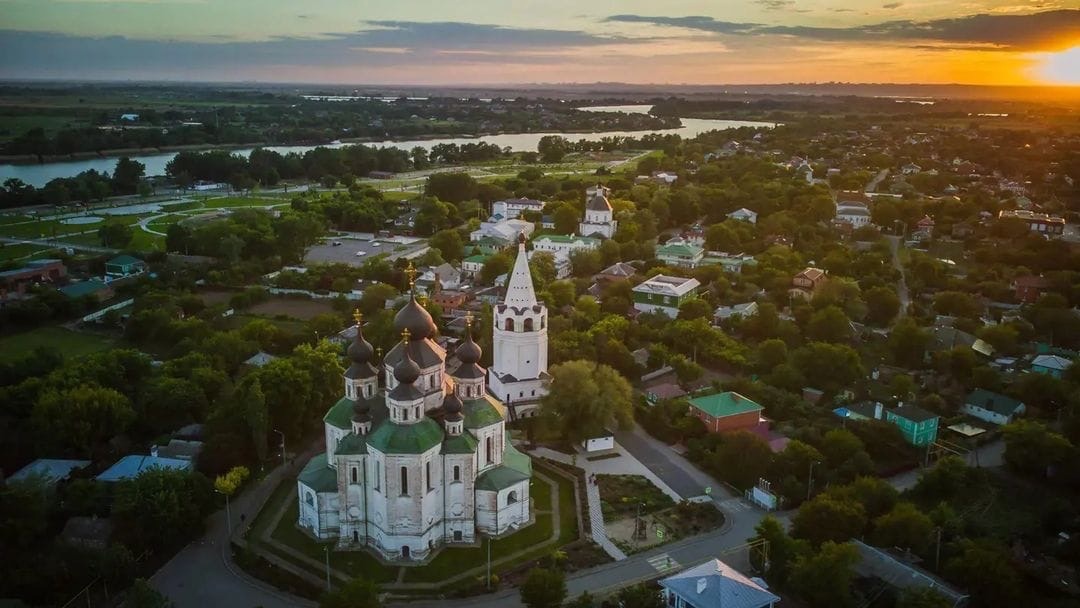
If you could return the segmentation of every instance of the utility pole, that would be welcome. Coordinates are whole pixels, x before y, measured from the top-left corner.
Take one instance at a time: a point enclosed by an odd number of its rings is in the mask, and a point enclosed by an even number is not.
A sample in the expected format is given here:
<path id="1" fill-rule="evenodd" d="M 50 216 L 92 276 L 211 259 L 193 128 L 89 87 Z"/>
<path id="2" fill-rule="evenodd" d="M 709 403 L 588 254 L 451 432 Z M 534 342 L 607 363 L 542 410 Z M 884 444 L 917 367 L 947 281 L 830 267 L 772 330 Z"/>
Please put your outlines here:
<path id="1" fill-rule="evenodd" d="M 327 591 L 330 592 L 331 590 L 330 567 L 329 556 L 329 549 L 330 545 L 328 544 L 324 546 L 324 551 L 326 558 L 326 579 Z"/>
<path id="2" fill-rule="evenodd" d="M 808 486 L 807 491 L 807 495 L 806 500 L 809 501 L 811 497 L 811 495 L 813 484 L 813 469 L 816 464 L 821 464 L 818 462 L 811 462 L 809 469 Z"/>
<path id="3" fill-rule="evenodd" d="M 486 586 L 489 591 L 491 587 L 491 538 L 489 534 L 487 537 L 487 563 Z"/>
<path id="4" fill-rule="evenodd" d="M 936 530 L 936 535 L 937 537 L 936 541 L 935 564 L 935 571 L 939 571 L 940 559 L 941 537 L 942 533 L 942 529 L 939 525 Z"/>
<path id="5" fill-rule="evenodd" d="M 232 533 L 232 525 L 231 514 L 230 501 L 229 494 L 216 489 L 213 491 L 224 495 L 226 499 L 227 526 L 227 527 L 230 540 L 231 539 Z"/>

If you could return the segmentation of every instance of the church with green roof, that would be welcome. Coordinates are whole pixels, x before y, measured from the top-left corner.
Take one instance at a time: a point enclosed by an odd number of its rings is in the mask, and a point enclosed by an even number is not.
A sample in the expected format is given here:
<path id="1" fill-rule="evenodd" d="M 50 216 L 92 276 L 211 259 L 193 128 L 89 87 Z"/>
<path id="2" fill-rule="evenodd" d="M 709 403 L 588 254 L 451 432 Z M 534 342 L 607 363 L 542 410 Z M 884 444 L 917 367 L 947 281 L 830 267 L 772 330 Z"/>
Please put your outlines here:
<path id="1" fill-rule="evenodd" d="M 297 479 L 299 510 L 298 525 L 319 539 L 334 540 L 338 550 L 369 549 L 388 561 L 420 562 L 445 546 L 476 544 L 481 536 L 504 536 L 532 523 L 529 488 L 532 472 L 530 458 L 513 447 L 505 427 L 506 406 L 486 389 L 487 370 L 479 366 L 482 352 L 469 331 L 454 353 L 460 364 L 448 374 L 447 352 L 434 341 L 437 329 L 431 315 L 413 297 L 396 315 L 393 323 L 403 338 L 376 366 L 373 347 L 363 336 L 358 314 L 356 337 L 346 351 L 350 364 L 343 375 L 344 395 L 324 416 L 325 451 L 308 461 Z"/>

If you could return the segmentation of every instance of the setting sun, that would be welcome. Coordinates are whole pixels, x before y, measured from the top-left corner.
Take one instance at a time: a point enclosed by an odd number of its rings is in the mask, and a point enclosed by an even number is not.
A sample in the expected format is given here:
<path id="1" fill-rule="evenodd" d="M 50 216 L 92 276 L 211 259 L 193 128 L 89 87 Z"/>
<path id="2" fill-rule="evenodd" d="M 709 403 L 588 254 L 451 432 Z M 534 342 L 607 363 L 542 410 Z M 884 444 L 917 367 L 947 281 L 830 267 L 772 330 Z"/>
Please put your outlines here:
<path id="1" fill-rule="evenodd" d="M 1058 53 L 1048 55 L 1040 70 L 1040 76 L 1044 79 L 1055 84 L 1080 85 L 1080 45 Z"/>

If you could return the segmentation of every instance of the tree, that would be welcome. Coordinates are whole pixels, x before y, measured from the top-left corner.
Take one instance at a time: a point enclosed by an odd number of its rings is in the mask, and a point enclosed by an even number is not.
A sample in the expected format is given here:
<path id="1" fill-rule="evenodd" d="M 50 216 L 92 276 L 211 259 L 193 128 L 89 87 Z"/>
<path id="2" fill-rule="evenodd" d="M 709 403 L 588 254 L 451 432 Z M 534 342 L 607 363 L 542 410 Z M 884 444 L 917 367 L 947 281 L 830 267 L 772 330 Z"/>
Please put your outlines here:
<path id="1" fill-rule="evenodd" d="M 507 253 L 500 253 L 491 256 L 486 260 L 480 272 L 480 280 L 485 284 L 493 284 L 498 277 L 509 272 L 513 266 L 513 260 Z"/>
<path id="2" fill-rule="evenodd" d="M 103 246 L 107 247 L 122 248 L 127 246 L 131 241 L 133 237 L 133 232 L 131 228 L 125 224 L 114 222 L 107 222 L 98 229 L 98 236 Z"/>
<path id="3" fill-rule="evenodd" d="M 982 314 L 984 308 L 973 295 L 965 292 L 955 291 L 943 291 L 935 295 L 934 300 L 934 309 L 938 314 L 955 316 L 976 319 Z"/>
<path id="4" fill-rule="evenodd" d="M 1004 460 L 1009 467 L 1015 471 L 1038 477 L 1047 477 L 1052 467 L 1063 462 L 1075 451 L 1071 443 L 1063 436 L 1048 429 L 1043 423 L 1019 419 L 1003 427 L 1005 446 Z"/>
<path id="5" fill-rule="evenodd" d="M 184 470 L 152 468 L 141 473 L 133 479 L 120 482 L 116 490 L 113 513 L 121 521 L 125 543 L 134 550 L 151 549 L 156 551 L 172 549 L 201 534 L 204 524 L 204 518 L 212 503 L 212 493 L 210 481 L 201 474 Z"/>
<path id="6" fill-rule="evenodd" d="M 929 333 L 919 327 L 911 317 L 903 317 L 891 330 L 888 341 L 889 348 L 896 363 L 902 366 L 912 368 L 921 367 L 926 347 L 930 339 Z"/>
<path id="7" fill-rule="evenodd" d="M 463 172 L 450 172 L 448 173 L 435 173 L 428 176 L 425 185 L 425 195 L 453 204 L 476 198 L 478 193 L 478 184 L 472 176 Z"/>
<path id="8" fill-rule="evenodd" d="M 134 161 L 127 157 L 122 157 L 117 161 L 112 178 L 112 186 L 114 191 L 118 194 L 128 195 L 136 193 L 139 185 L 145 173 L 145 165 L 139 161 Z"/>
<path id="9" fill-rule="evenodd" d="M 8 481 L 0 489 L 0 548 L 4 554 L 13 555 L 19 551 L 31 549 L 46 531 L 48 526 L 51 496 L 47 481 L 43 476 L 33 475 L 25 479 Z"/>
<path id="10" fill-rule="evenodd" d="M 755 367 L 759 372 L 766 373 L 783 364 L 787 363 L 788 359 L 788 351 L 786 343 L 782 340 L 773 338 L 762 341 L 758 344 L 755 351 L 754 358 Z"/>
<path id="11" fill-rule="evenodd" d="M 900 301 L 894 289 L 886 286 L 877 286 L 864 291 L 864 297 L 867 308 L 867 322 L 882 327 L 888 326 L 900 311 Z"/>
<path id="12" fill-rule="evenodd" d="M 543 568 L 533 568 L 529 572 L 525 581 L 520 588 L 521 602 L 529 608 L 559 608 L 566 598 L 567 592 L 564 573 L 560 570 Z"/>
<path id="13" fill-rule="evenodd" d="M 758 480 L 766 475 L 773 457 L 770 447 L 762 438 L 748 431 L 741 430 L 725 434 L 715 452 L 714 458 L 707 461 L 717 473 L 730 483 L 741 489 L 748 489 L 757 484 Z"/>
<path id="14" fill-rule="evenodd" d="M 448 262 L 454 262 L 459 261 L 462 257 L 464 249 L 464 243 L 460 233 L 455 229 L 446 229 L 435 233 L 428 242 L 430 246 L 440 251 L 444 260 Z"/>
<path id="15" fill-rule="evenodd" d="M 378 588 L 374 582 L 356 576 L 343 586 L 334 591 L 325 593 L 319 598 L 319 608 L 382 608 L 383 604 L 379 599 Z"/>
<path id="16" fill-rule="evenodd" d="M 238 403 L 244 408 L 248 425 L 250 427 L 252 440 L 256 455 L 260 464 L 266 461 L 268 452 L 267 437 L 269 430 L 269 414 L 267 408 L 265 396 L 262 391 L 261 384 L 257 375 L 252 375 L 242 381 L 236 391 Z"/>
<path id="17" fill-rule="evenodd" d="M 97 444 L 125 431 L 135 419 L 136 415 L 127 397 L 115 390 L 98 386 L 84 385 L 69 389 L 49 389 L 40 396 L 33 409 L 32 418 L 44 439 L 58 442 L 62 445 L 74 448 L 81 454 L 89 455 Z"/>
<path id="18" fill-rule="evenodd" d="M 795 366 L 806 378 L 813 379 L 820 389 L 834 391 L 849 385 L 866 375 L 860 357 L 856 351 L 845 345 L 816 342 L 812 342 L 794 351 L 792 359 Z"/>
<path id="19" fill-rule="evenodd" d="M 846 543 L 825 542 L 817 553 L 799 556 L 792 569 L 791 586 L 801 598 L 811 606 L 827 606 L 831 608 L 851 608 L 856 605 L 852 590 L 855 575 L 854 567 L 859 561 L 858 551 L 853 544 Z"/>
<path id="20" fill-rule="evenodd" d="M 862 441 L 853 433 L 846 429 L 832 429 L 826 433 L 820 445 L 821 451 L 825 458 L 825 464 L 834 482 L 846 482 L 854 480 L 859 475 L 869 474 L 873 469 L 873 463 Z"/>
<path id="21" fill-rule="evenodd" d="M 552 163 L 561 161 L 566 154 L 570 149 L 570 144 L 566 139 L 560 136 L 552 135 L 548 135 L 540 138 L 537 148 L 543 162 Z"/>
<path id="22" fill-rule="evenodd" d="M 918 554 L 924 553 L 929 546 L 934 525 L 930 518 L 919 510 L 915 505 L 909 502 L 902 502 L 895 505 L 892 510 L 874 520 L 873 533 L 872 537 L 876 545 L 886 547 L 899 547 L 911 550 Z"/>
<path id="23" fill-rule="evenodd" d="M 828 541 L 843 542 L 861 535 L 866 525 L 865 510 L 861 504 L 841 502 L 828 494 L 822 494 L 802 504 L 792 521 L 792 533 L 794 537 L 806 539 L 813 545 L 818 546 Z"/>
<path id="24" fill-rule="evenodd" d="M 830 305 L 814 313 L 807 326 L 807 337 L 813 340 L 824 342 L 845 342 L 850 340 L 852 336 L 851 322 L 842 309 L 834 305 Z"/>
<path id="25" fill-rule="evenodd" d="M 658 593 L 655 585 L 651 585 L 646 583 L 642 583 L 621 589 L 614 597 L 617 606 L 621 608 L 665 608 L 665 604 L 660 593 Z"/>
<path id="26" fill-rule="evenodd" d="M 901 592 L 896 608 L 952 608 L 953 602 L 934 589 L 932 588 L 909 587 Z"/>
<path id="27" fill-rule="evenodd" d="M 175 604 L 154 588 L 144 579 L 137 579 L 127 592 L 123 602 L 120 608 L 175 608 Z"/>
<path id="28" fill-rule="evenodd" d="M 678 319 L 683 320 L 692 320 L 702 318 L 707 318 L 711 320 L 712 312 L 712 308 L 707 301 L 699 298 L 694 298 L 683 303 L 679 308 Z"/>
<path id="29" fill-rule="evenodd" d="M 214 481 L 214 489 L 219 492 L 227 496 L 232 496 L 247 479 L 250 475 L 250 471 L 245 466 L 236 466 L 229 470 L 226 474 L 216 477 Z"/>
<path id="30" fill-rule="evenodd" d="M 552 218 L 556 232 L 562 234 L 573 234 L 577 229 L 581 215 L 577 209 L 568 204 L 563 204 L 555 209 L 552 214 Z"/>
<path id="31" fill-rule="evenodd" d="M 1006 549 L 988 540 L 964 540 L 959 543 L 959 554 L 945 563 L 945 572 L 949 578 L 971 593 L 972 605 L 994 608 L 1006 608 L 1021 604 L 1023 587 L 1020 576 L 1012 566 Z"/>
<path id="32" fill-rule="evenodd" d="M 771 515 L 766 515 L 755 527 L 756 534 L 750 541 L 763 540 L 767 542 L 767 553 L 768 561 L 766 574 L 770 577 L 770 581 L 784 585 L 788 579 L 792 567 L 799 556 L 809 551 L 809 547 L 805 541 L 795 539 L 789 536 L 783 525 Z M 766 553 L 762 552 L 751 555 L 752 561 L 757 569 L 764 569 L 765 565 L 762 561 Z"/>
<path id="33" fill-rule="evenodd" d="M 559 364 L 550 368 L 551 381 L 549 393 L 541 400 L 541 414 L 547 427 L 558 434 L 562 438 L 574 443 L 606 433 L 606 428 L 614 424 L 622 428 L 632 423 L 632 392 L 629 383 L 611 367 L 585 360 L 574 360 Z"/>

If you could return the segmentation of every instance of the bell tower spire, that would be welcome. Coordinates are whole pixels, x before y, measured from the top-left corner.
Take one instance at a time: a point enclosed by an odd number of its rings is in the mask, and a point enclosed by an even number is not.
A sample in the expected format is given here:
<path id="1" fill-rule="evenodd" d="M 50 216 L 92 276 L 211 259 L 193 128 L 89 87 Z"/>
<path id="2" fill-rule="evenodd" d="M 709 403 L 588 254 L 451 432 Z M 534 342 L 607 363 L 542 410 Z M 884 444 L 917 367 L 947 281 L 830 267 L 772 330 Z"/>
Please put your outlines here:
<path id="1" fill-rule="evenodd" d="M 508 284 L 504 301 L 506 305 L 518 308 L 530 308 L 536 305 L 537 301 L 529 267 L 525 245 L 526 239 L 524 232 L 520 232 L 518 238 L 518 253 Z"/>

